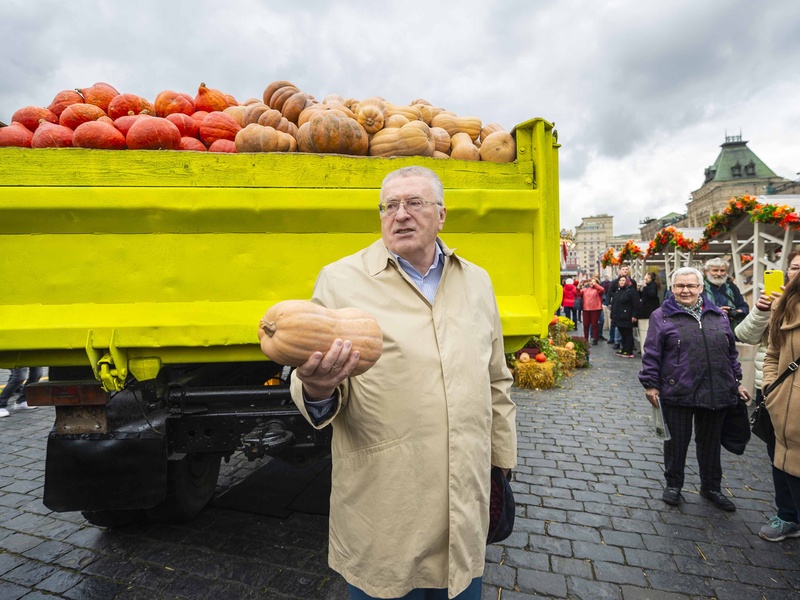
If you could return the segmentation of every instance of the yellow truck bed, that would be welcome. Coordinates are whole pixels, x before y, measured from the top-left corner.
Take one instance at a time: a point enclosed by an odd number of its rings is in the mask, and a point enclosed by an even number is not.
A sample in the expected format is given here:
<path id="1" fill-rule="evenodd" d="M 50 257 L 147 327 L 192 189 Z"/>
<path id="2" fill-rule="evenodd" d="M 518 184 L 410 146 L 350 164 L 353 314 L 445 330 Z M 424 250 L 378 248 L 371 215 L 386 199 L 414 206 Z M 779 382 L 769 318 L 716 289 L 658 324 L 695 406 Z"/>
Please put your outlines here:
<path id="1" fill-rule="evenodd" d="M 496 290 L 508 351 L 518 348 L 531 334 L 543 334 L 559 301 L 559 230 L 557 146 L 550 123 L 536 118 L 516 127 L 517 161 L 503 164 L 427 158 L 377 158 L 306 154 L 221 154 L 182 152 L 0 148 L 0 367 L 94 365 L 106 354 L 121 374 L 141 361 L 157 369 L 160 363 L 262 361 L 256 334 L 259 319 L 269 305 L 284 299 L 309 297 L 321 266 L 367 246 L 380 236 L 378 206 L 380 181 L 392 169 L 416 163 L 434 169 L 444 182 L 448 218 L 441 238 L 462 255 L 489 270 Z"/>

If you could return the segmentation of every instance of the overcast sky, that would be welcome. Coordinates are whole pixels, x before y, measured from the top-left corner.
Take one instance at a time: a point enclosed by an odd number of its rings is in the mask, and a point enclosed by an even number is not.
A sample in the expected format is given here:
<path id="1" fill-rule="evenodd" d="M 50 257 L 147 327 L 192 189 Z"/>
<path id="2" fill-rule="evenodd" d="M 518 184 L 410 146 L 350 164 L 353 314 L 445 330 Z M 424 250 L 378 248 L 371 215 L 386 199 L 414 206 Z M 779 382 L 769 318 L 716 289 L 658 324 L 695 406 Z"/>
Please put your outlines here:
<path id="1" fill-rule="evenodd" d="M 535 116 L 555 122 L 560 136 L 561 227 L 574 228 L 584 216 L 601 213 L 614 214 L 615 234 L 637 233 L 640 219 L 684 211 L 690 193 L 702 185 L 704 169 L 712 164 L 726 135 L 742 133 L 752 150 L 780 176 L 797 179 L 800 168 L 800 4 L 795 0 L 615 1 L 533 0 L 388 3 L 360 0 L 341 2 L 193 1 L 1 0 L 0 11 L 0 121 L 8 123 L 15 110 L 26 105 L 48 105 L 57 92 L 103 81 L 153 100 L 164 88 L 195 94 L 200 81 L 234 95 L 239 101 L 259 96 L 270 81 L 285 78 L 319 99 L 330 93 L 359 98 L 377 95 L 401 105 L 419 97 L 463 115 L 500 123 L 508 129 Z"/>

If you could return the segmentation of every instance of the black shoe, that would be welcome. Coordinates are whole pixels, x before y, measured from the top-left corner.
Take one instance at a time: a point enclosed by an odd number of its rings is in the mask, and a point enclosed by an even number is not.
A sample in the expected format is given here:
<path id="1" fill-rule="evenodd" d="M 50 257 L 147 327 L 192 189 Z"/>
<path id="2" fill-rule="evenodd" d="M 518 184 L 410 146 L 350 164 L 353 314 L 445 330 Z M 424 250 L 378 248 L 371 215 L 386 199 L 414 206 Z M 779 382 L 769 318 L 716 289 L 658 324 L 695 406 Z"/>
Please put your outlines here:
<path id="1" fill-rule="evenodd" d="M 598 341 L 599 340 L 595 339 L 592 341 L 592 345 L 598 345 Z"/>
<path id="2" fill-rule="evenodd" d="M 735 504 L 720 491 L 710 491 L 701 489 L 699 494 L 703 497 L 711 501 L 716 506 L 723 511 L 732 512 L 736 510 Z"/>
<path id="3" fill-rule="evenodd" d="M 609 344 L 613 344 L 615 343 L 614 341 L 609 339 L 608 341 L 607 339 L 607 343 Z"/>
<path id="4" fill-rule="evenodd" d="M 679 505 L 682 499 L 680 488 L 671 487 L 667 487 L 664 491 L 662 495 L 662 500 L 666 503 L 670 505 L 675 506 Z"/>
<path id="5" fill-rule="evenodd" d="M 620 344 L 614 344 L 613 349 L 618 350 L 621 348 Z"/>
<path id="6" fill-rule="evenodd" d="M 601 335 L 597 338 L 600 340 L 602 340 L 607 341 L 607 337 L 606 339 L 605 337 Z"/>

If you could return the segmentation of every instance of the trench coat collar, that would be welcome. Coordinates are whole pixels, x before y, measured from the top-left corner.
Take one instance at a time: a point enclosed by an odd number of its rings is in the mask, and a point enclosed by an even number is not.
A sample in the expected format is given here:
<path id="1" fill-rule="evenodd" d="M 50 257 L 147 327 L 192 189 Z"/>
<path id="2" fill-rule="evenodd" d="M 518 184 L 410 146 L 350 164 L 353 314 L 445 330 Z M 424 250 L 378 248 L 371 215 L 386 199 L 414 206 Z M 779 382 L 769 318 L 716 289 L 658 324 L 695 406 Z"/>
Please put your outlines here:
<path id="1" fill-rule="evenodd" d="M 381 238 L 367 248 L 366 260 L 366 264 L 369 275 L 373 277 L 380 273 L 390 265 L 388 264 L 393 264 L 399 267 L 395 258 L 386 246 Z M 445 257 L 451 257 L 461 260 L 454 253 L 456 249 L 450 249 L 438 236 L 436 239 Z"/>

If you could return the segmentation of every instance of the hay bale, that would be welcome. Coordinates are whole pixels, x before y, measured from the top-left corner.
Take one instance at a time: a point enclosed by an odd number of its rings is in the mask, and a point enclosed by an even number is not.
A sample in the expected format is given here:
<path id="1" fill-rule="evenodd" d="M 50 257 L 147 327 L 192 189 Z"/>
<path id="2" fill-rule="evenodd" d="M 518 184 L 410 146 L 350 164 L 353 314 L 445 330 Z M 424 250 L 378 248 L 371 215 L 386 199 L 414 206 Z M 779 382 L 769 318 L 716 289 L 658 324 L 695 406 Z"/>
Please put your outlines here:
<path id="1" fill-rule="evenodd" d="M 558 360 L 566 371 L 576 368 L 577 364 L 577 354 L 575 350 L 559 346 L 552 346 L 557 356 Z"/>
<path id="2" fill-rule="evenodd" d="M 549 389 L 555 387 L 554 364 L 551 360 L 542 363 L 534 361 L 525 362 L 515 361 L 514 368 L 515 377 L 517 385 L 521 388 L 528 389 Z"/>

